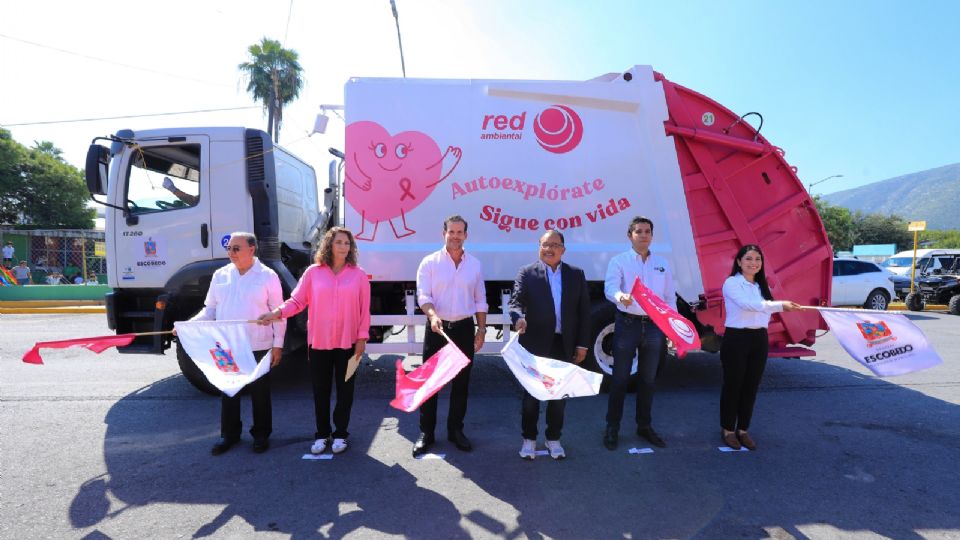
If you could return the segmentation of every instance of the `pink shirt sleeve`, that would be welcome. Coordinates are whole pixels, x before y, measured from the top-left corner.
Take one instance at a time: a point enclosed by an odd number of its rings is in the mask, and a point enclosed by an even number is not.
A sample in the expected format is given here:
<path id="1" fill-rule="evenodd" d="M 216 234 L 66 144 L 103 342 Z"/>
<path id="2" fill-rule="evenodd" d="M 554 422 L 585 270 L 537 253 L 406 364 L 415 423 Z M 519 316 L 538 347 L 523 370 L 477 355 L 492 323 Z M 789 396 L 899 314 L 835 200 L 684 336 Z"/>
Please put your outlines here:
<path id="1" fill-rule="evenodd" d="M 312 287 L 312 282 L 316 272 L 312 271 L 314 267 L 312 266 L 305 271 L 296 287 L 292 292 L 291 297 L 280 306 L 280 313 L 282 318 L 289 318 L 301 312 L 309 305 Z"/>

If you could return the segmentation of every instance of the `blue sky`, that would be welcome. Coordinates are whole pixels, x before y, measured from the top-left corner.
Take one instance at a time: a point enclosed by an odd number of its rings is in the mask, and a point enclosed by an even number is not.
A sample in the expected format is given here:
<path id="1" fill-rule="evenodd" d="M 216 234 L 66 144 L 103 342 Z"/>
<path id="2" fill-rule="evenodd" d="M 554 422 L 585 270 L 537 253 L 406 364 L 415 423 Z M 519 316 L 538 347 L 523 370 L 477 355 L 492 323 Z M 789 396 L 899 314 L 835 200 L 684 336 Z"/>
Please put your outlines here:
<path id="1" fill-rule="evenodd" d="M 814 188 L 814 193 L 827 193 L 960 161 L 960 133 L 952 123 L 960 79 L 960 42 L 956 38 L 959 2 L 752 2 L 642 2 L 397 0 L 408 76 L 446 78 L 503 78 L 580 80 L 646 63 L 669 79 L 704 94 L 739 113 L 757 111 L 764 115 L 763 135 L 782 149 L 805 183 L 843 174 Z M 91 138 L 125 128 L 208 125 L 266 125 L 259 110 L 31 126 L 10 126 L 18 123 L 250 106 L 235 66 L 245 60 L 245 47 L 268 35 L 299 51 L 308 83 L 300 100 L 288 108 L 280 142 L 322 171 L 327 160 L 326 147 L 338 144 L 342 123 L 331 122 L 331 135 L 306 137 L 321 103 L 342 103 L 342 85 L 350 76 L 400 76 L 396 31 L 388 0 L 314 1 L 170 1 L 162 3 L 98 2 L 96 11 L 83 3 L 64 0 L 36 2 L 2 0 L 4 17 L 0 21 L 0 122 L 22 143 L 48 139 L 64 149 L 67 160 L 79 166 Z"/>

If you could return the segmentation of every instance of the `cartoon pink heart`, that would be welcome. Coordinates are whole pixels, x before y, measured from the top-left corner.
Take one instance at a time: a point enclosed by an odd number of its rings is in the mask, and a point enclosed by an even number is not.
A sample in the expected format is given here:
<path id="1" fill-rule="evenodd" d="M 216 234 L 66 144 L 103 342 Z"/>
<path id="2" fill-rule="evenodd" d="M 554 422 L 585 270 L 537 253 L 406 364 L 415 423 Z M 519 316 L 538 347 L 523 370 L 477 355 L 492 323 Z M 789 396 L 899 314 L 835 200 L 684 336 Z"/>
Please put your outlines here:
<path id="1" fill-rule="evenodd" d="M 405 131 L 392 136 L 378 123 L 369 120 L 351 123 L 346 130 L 346 181 L 344 189 L 346 201 L 361 215 L 363 223 L 356 239 L 373 241 L 380 221 L 388 221 L 396 237 L 400 238 L 416 233 L 406 225 L 405 217 L 407 213 L 420 205 L 459 163 L 462 153 L 460 149 L 450 146 L 442 156 L 439 147 L 432 137 L 419 131 Z M 401 217 L 402 229 L 398 229 L 392 220 Z M 372 230 L 367 231 L 367 221 L 373 225 Z M 445 160 L 452 165 L 446 171 Z"/>

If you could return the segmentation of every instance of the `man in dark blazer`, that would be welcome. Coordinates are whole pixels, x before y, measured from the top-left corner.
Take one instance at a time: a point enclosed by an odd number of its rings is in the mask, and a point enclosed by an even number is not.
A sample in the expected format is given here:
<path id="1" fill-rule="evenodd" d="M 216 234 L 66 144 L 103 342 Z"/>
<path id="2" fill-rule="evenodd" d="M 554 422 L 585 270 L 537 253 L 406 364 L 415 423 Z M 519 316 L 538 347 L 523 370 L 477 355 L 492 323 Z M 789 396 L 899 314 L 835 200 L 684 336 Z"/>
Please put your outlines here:
<path id="1" fill-rule="evenodd" d="M 539 243 L 539 260 L 521 268 L 515 281 L 510 306 L 510 316 L 519 336 L 519 343 L 534 355 L 580 364 L 585 358 L 589 339 L 589 296 L 585 276 L 582 270 L 560 261 L 565 250 L 563 234 L 551 229 L 541 237 Z M 524 390 L 522 409 L 522 428 L 523 444 L 519 455 L 525 459 L 534 459 L 539 415 L 539 401 Z M 565 452 L 559 442 L 564 418 L 565 400 L 549 400 L 546 414 L 546 446 L 553 460 L 565 457 Z"/>

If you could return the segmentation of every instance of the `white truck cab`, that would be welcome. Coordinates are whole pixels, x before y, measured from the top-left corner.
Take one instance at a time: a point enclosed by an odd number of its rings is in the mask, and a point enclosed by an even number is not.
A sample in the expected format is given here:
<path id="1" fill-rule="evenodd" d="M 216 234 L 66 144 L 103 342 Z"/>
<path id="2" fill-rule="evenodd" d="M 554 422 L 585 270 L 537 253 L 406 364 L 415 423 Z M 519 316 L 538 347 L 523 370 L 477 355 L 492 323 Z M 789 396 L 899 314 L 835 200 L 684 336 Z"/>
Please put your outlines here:
<path id="1" fill-rule="evenodd" d="M 106 298 L 108 325 L 119 333 L 169 330 L 174 321 L 187 319 L 201 308 L 213 272 L 229 262 L 224 250 L 232 231 L 251 231 L 259 238 L 259 258 L 279 274 L 286 294 L 296 285 L 296 278 L 309 263 L 312 243 L 334 216 L 333 189 L 324 194 L 324 207 L 319 204 L 316 175 L 312 167 L 274 144 L 264 132 L 242 127 L 165 129 L 142 131 L 122 130 L 107 138 L 111 146 L 92 145 L 87 157 L 87 183 L 92 195 L 106 195 L 106 232 L 108 282 L 113 290 Z M 120 352 L 161 353 L 172 344 L 169 335 L 141 337 Z M 299 336 L 293 331 L 290 338 L 295 342 Z"/>

